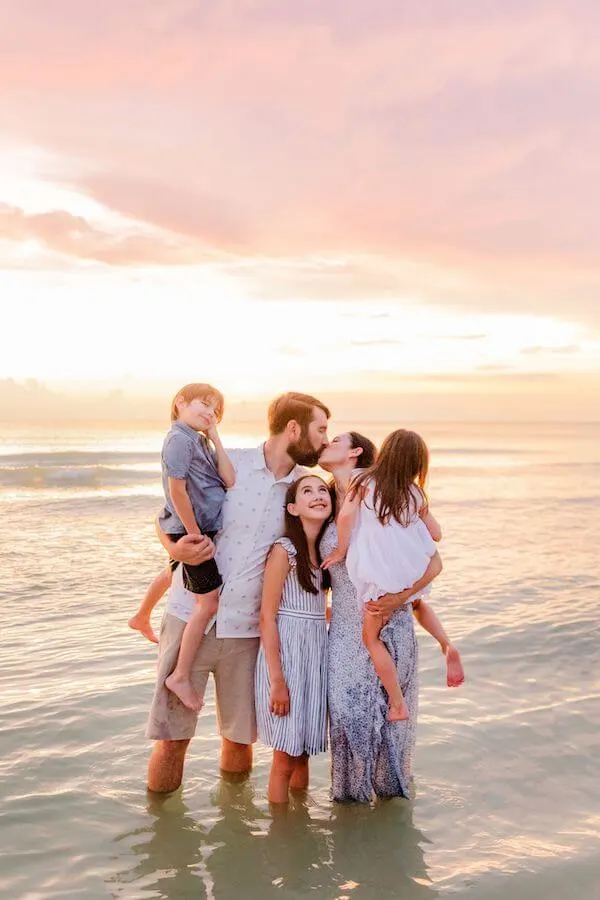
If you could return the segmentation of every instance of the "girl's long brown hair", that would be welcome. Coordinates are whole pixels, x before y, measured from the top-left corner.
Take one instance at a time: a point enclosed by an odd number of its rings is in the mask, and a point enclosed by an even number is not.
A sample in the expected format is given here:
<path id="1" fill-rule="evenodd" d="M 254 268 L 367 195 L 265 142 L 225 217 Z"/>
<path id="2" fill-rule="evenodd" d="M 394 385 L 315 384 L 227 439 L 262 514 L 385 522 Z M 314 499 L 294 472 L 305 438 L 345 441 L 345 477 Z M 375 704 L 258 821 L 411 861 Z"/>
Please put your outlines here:
<path id="1" fill-rule="evenodd" d="M 291 514 L 287 509 L 288 505 L 295 503 L 298 489 L 303 480 L 309 477 L 320 477 L 312 475 L 303 475 L 288 487 L 285 499 L 285 535 L 292 543 L 296 550 L 296 564 L 298 580 L 303 589 L 312 594 L 318 594 L 318 589 L 315 583 L 314 570 L 311 563 L 306 535 L 299 517 Z M 320 547 L 320 541 L 326 528 L 331 520 L 330 516 L 323 523 L 316 540 L 316 549 L 318 565 L 322 562 Z M 331 587 L 329 572 L 325 569 L 322 573 L 322 590 Z"/>
<path id="2" fill-rule="evenodd" d="M 400 429 L 393 432 L 384 440 L 376 460 L 373 465 L 358 475 L 353 481 L 351 489 L 354 495 L 359 488 L 372 480 L 374 484 L 373 504 L 378 520 L 385 525 L 393 518 L 406 528 L 418 511 L 419 505 L 412 488 L 413 484 L 417 485 L 426 504 L 427 498 L 425 488 L 429 464 L 429 451 L 424 441 L 416 432 Z"/>

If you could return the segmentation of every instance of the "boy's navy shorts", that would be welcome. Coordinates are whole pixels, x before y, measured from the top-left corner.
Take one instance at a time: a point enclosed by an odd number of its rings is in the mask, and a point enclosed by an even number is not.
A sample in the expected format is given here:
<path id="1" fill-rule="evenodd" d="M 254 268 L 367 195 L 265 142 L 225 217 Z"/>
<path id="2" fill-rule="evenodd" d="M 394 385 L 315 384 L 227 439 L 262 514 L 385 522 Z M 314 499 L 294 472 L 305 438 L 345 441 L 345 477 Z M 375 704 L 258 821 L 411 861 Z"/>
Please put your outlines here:
<path id="1" fill-rule="evenodd" d="M 197 565 L 190 565 L 183 562 L 183 579 L 185 588 L 195 594 L 207 594 L 217 589 L 222 586 L 223 582 L 214 558 Z M 170 558 L 169 564 L 172 572 L 178 567 L 179 561 Z M 185 532 L 180 534 L 170 534 L 169 537 L 176 542 L 185 536 Z M 217 532 L 204 532 L 205 536 L 213 540 Z"/>

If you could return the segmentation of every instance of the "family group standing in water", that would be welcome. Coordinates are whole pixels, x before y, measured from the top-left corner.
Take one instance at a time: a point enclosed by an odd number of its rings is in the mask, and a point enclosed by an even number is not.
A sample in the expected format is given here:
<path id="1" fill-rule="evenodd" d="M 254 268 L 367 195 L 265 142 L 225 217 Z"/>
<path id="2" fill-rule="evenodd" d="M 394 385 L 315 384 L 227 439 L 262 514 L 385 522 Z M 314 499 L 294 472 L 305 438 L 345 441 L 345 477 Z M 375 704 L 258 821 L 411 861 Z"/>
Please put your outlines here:
<path id="1" fill-rule="evenodd" d="M 431 513 L 426 492 L 428 450 L 420 435 L 400 428 L 385 439 L 378 454 L 370 439 L 351 431 L 327 441 L 329 409 L 313 396 L 291 392 L 274 399 L 268 411 L 269 438 L 258 448 L 224 451 L 217 431 L 225 407 L 221 393 L 209 384 L 190 384 L 177 393 L 171 408 L 172 425 L 163 445 L 162 463 L 165 504 L 157 522 L 157 534 L 170 556 L 170 566 L 153 581 L 130 626 L 156 642 L 149 614 L 170 587 L 160 633 L 157 682 L 148 722 L 147 736 L 155 741 L 148 768 L 148 789 L 158 792 L 174 791 L 181 784 L 186 751 L 195 730 L 209 674 L 214 674 L 219 727 L 222 739 L 221 768 L 226 772 L 247 773 L 252 766 L 252 745 L 258 737 L 274 751 L 267 795 L 272 803 L 287 803 L 290 790 L 308 787 L 310 757 L 331 748 L 332 799 L 368 802 L 374 797 L 409 796 L 417 711 L 418 673 L 414 618 L 438 641 L 446 659 L 448 686 L 458 686 L 464 679 L 460 657 L 425 598 L 443 565 L 436 547 L 442 531 Z M 308 471 L 317 464 L 331 479 Z"/>

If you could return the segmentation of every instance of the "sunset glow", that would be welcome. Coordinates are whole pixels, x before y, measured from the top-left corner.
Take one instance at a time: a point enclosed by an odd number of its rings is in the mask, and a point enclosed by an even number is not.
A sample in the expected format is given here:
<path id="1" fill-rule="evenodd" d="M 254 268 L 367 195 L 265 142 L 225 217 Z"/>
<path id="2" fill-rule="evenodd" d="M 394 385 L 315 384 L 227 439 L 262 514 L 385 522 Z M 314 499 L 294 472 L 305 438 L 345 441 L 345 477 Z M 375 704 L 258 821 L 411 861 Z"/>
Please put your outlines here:
<path id="1" fill-rule="evenodd" d="M 238 401 L 292 387 L 332 394 L 421 394 L 433 417 L 444 413 L 436 398 L 449 393 L 466 401 L 481 394 L 506 418 L 514 395 L 516 416 L 596 418 L 593 406 L 600 379 L 600 333 L 597 206 L 588 202 L 600 156 L 588 106 L 577 101 L 577 89 L 585 75 L 588 96 L 600 83 L 600 71 L 592 37 L 593 7 L 582 3 L 578 16 L 534 1 L 505 8 L 463 3 L 461 13 L 374 3 L 366 21 L 361 3 L 335 4 L 327 13 L 311 3 L 283 9 L 266 2 L 242 4 L 236 16 L 227 4 L 151 3 L 142 8 L 45 3 L 43 17 L 33 26 L 25 5 L 7 10 L 2 63 L 0 155 L 0 301 L 8 340 L 0 360 L 0 379 L 37 379 L 54 391 L 86 394 L 119 388 L 129 393 L 162 396 L 184 380 L 210 379 Z"/>

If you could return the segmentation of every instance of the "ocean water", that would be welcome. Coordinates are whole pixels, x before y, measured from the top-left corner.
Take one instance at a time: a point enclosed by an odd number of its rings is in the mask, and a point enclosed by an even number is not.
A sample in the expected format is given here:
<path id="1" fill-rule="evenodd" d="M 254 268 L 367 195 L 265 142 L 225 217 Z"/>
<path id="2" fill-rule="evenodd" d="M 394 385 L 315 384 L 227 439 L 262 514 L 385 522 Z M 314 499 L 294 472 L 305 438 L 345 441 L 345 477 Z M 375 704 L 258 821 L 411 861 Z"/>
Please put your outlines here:
<path id="1" fill-rule="evenodd" d="M 213 688 L 189 754 L 183 790 L 163 800 L 146 796 L 144 781 L 149 746 L 142 732 L 153 685 L 155 648 L 125 626 L 148 582 L 165 562 L 151 523 L 160 502 L 159 459 L 161 431 L 79 427 L 2 429 L 0 441 L 0 513 L 3 523 L 0 568 L 3 664 L 0 670 L 0 801 L 0 895 L 7 898 L 320 898 L 432 900 L 449 894 L 476 900 L 499 898 L 600 899 L 600 594 L 598 552 L 600 537 L 600 425 L 419 425 L 432 450 L 431 503 L 446 532 L 441 548 L 445 566 L 431 600 L 463 654 L 467 683 L 454 692 L 444 687 L 442 658 L 429 636 L 420 633 L 421 697 L 413 798 L 364 806 L 331 804 L 328 795 L 328 759 L 314 761 L 309 796 L 274 818 L 265 799 L 270 752 L 257 744 L 253 776 L 241 781 L 220 779 Z M 257 437 L 242 428 L 227 438 L 231 447 L 257 443 Z M 350 423 L 378 441 L 392 426 Z"/>

